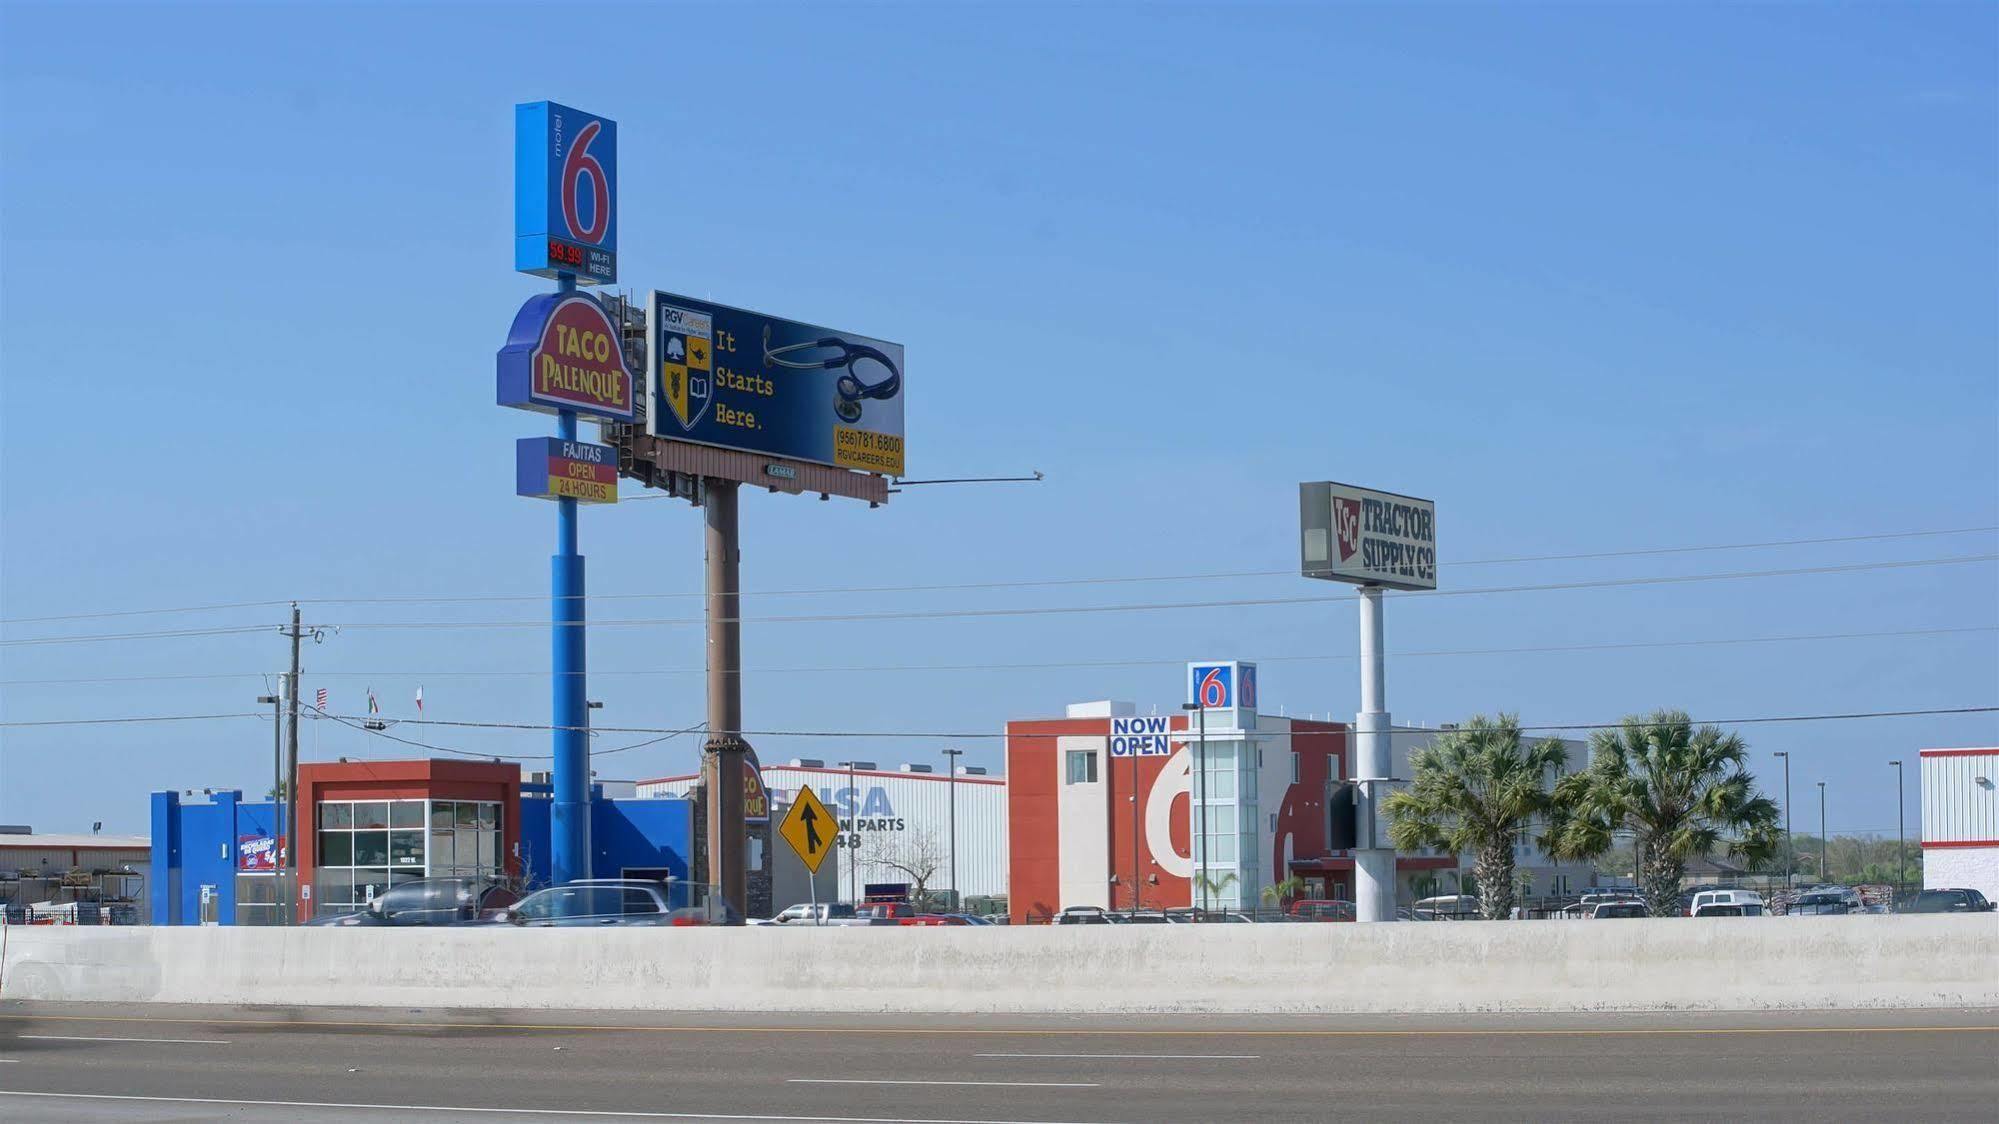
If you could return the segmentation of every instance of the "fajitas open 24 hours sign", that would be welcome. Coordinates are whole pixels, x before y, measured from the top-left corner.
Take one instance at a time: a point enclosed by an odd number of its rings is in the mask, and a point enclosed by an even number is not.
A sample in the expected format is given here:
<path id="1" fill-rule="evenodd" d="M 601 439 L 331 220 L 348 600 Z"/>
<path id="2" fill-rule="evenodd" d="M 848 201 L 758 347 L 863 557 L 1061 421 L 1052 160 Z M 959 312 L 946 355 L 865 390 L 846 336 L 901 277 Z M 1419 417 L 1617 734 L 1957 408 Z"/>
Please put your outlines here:
<path id="1" fill-rule="evenodd" d="M 581 416 L 628 424 L 636 421 L 635 375 L 626 367 L 616 326 L 595 298 L 579 292 L 557 293 L 531 297 L 519 310 L 497 359 L 497 404 L 549 413 L 570 409 Z"/>

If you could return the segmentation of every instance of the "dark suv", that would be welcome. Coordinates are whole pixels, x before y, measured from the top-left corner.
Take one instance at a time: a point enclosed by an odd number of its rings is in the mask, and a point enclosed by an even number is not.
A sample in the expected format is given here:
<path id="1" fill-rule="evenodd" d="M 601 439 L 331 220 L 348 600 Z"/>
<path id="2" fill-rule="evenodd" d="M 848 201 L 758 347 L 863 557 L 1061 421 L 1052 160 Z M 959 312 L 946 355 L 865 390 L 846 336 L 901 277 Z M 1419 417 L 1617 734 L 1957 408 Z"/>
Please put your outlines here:
<path id="1" fill-rule="evenodd" d="M 1924 890 L 1903 906 L 1900 912 L 1913 913 L 1990 912 L 1995 910 L 1994 903 L 1987 899 L 1977 889 L 1953 888 Z"/>
<path id="2" fill-rule="evenodd" d="M 447 877 L 416 880 L 397 885 L 374 899 L 365 910 L 316 918 L 311 924 L 340 927 L 407 926 L 451 926 L 477 923 L 489 913 L 514 904 L 519 896 L 514 891 L 491 880 L 473 877 Z"/>

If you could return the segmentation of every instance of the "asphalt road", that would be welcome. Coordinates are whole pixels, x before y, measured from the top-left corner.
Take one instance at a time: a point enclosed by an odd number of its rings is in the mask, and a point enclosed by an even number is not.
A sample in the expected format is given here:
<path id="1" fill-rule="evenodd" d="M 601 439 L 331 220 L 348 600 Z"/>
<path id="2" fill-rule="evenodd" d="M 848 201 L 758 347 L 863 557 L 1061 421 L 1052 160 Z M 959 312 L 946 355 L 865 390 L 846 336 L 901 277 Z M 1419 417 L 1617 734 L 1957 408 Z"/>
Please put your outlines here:
<path id="1" fill-rule="evenodd" d="M 1999 1011 L 1699 1015 L 1491 1016 L 1392 1019 L 1199 1017 L 899 1018 L 854 1014 L 741 1018 L 551 1012 L 287 1011 L 217 1008 L 106 1009 L 97 1005 L 0 1004 L 0 1118 L 9 1121 L 494 1121 L 506 1119 L 859 1122 L 907 1124 L 1318 1121 L 1347 1116 L 1538 1120 L 1640 1118 L 1992 1120 L 1999 1117 Z"/>

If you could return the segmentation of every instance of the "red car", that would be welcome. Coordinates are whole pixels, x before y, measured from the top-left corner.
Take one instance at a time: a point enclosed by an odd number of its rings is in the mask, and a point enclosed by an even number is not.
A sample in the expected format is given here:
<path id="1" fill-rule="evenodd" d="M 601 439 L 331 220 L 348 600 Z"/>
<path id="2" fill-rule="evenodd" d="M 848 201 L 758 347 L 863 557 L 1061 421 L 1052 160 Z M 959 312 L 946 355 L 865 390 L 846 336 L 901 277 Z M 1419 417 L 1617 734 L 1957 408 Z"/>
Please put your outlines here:
<path id="1" fill-rule="evenodd" d="M 1290 905 L 1289 915 L 1293 921 L 1327 922 L 1352 922 L 1357 919 L 1354 903 L 1342 900 L 1299 900 Z"/>

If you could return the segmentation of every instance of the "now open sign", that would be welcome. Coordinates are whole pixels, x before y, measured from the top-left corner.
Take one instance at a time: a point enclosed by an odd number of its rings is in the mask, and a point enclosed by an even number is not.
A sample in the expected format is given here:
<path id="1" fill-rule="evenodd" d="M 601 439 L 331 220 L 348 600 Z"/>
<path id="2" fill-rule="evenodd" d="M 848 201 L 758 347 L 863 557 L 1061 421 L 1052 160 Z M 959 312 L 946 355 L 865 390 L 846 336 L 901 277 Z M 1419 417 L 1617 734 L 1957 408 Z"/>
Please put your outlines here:
<path id="1" fill-rule="evenodd" d="M 1126 757 L 1169 756 L 1172 752 L 1170 737 L 1170 718 L 1163 716 L 1113 718 L 1110 742 L 1110 754 L 1113 758 Z"/>

